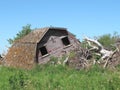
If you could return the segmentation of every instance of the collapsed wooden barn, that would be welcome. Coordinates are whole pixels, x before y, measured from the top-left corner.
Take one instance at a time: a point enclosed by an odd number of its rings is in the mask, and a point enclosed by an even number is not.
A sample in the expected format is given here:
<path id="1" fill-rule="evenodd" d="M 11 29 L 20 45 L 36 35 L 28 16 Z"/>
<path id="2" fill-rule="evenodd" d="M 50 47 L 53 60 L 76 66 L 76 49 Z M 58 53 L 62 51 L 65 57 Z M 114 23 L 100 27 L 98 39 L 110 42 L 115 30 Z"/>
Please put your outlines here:
<path id="1" fill-rule="evenodd" d="M 76 49 L 80 44 L 80 42 L 76 39 L 74 35 L 69 32 L 68 32 L 66 28 L 52 27 L 45 27 L 40 29 L 34 30 L 30 33 L 24 37 L 16 41 L 9 50 L 6 56 L 5 55 L 6 64 L 7 66 L 20 67 L 26 68 L 30 68 L 36 63 L 40 64 L 45 63 L 49 61 L 51 56 L 58 57 L 60 57 L 64 55 L 65 54 L 69 53 L 71 51 Z"/>

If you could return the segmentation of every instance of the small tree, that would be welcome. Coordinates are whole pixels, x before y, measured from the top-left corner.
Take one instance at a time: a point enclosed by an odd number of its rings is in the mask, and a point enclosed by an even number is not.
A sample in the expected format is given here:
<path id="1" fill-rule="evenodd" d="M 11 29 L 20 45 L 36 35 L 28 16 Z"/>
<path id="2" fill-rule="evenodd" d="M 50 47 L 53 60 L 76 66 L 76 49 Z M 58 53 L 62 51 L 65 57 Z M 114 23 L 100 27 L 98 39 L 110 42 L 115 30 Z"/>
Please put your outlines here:
<path id="1" fill-rule="evenodd" d="M 12 40 L 12 38 L 8 39 L 9 44 L 11 44 L 11 46 L 14 42 L 15 41 L 23 37 L 28 34 L 32 31 L 31 26 L 30 24 L 25 25 L 27 26 L 23 26 L 21 32 L 20 30 Z"/>
<path id="2" fill-rule="evenodd" d="M 117 32 L 116 31 L 113 35 L 109 34 L 101 35 L 103 36 L 98 37 L 98 41 L 107 49 L 114 49 L 114 46 L 111 46 L 115 44 L 118 39 L 120 39 L 120 34 L 119 36 Z"/>

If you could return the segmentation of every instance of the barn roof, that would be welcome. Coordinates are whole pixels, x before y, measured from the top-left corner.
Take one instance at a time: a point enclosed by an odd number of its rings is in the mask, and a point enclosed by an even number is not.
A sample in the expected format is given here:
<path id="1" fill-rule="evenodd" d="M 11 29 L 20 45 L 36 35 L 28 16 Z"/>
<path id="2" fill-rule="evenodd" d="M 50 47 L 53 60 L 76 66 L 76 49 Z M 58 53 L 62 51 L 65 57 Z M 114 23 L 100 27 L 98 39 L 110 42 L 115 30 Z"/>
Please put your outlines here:
<path id="1" fill-rule="evenodd" d="M 9 66 L 20 67 L 27 68 L 31 68 L 35 62 L 36 58 L 36 49 L 37 43 L 41 40 L 48 30 L 53 29 L 62 30 L 66 30 L 66 28 L 62 28 L 50 27 L 45 27 L 47 28 L 43 28 L 35 30 L 29 33 L 29 34 L 22 38 L 16 41 L 15 42 L 9 50 L 6 56 L 5 55 L 6 64 Z"/>
<path id="2" fill-rule="evenodd" d="M 29 33 L 29 34 L 22 38 L 16 41 L 16 42 L 27 43 L 37 43 L 41 40 L 48 30 L 53 29 L 57 30 L 55 29 L 60 30 L 66 30 L 66 28 L 52 27 L 47 27 L 43 28 L 37 29 Z"/>

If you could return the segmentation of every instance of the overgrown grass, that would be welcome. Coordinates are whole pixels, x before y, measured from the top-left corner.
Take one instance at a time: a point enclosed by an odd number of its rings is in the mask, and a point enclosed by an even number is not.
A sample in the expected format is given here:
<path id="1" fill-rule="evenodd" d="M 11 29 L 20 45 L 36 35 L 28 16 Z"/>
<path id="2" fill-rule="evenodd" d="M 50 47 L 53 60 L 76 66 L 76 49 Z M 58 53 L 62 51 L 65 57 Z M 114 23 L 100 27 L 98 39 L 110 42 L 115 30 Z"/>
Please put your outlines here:
<path id="1" fill-rule="evenodd" d="M 116 70 L 110 70 L 101 68 L 97 66 L 94 66 L 88 70 L 82 70 L 78 71 L 74 69 L 65 66 L 59 65 L 56 66 L 52 65 L 39 65 L 34 68 L 35 69 L 29 70 L 25 70 L 12 68 L 4 67 L 0 67 L 0 90 L 120 90 L 120 66 L 118 66 Z"/>

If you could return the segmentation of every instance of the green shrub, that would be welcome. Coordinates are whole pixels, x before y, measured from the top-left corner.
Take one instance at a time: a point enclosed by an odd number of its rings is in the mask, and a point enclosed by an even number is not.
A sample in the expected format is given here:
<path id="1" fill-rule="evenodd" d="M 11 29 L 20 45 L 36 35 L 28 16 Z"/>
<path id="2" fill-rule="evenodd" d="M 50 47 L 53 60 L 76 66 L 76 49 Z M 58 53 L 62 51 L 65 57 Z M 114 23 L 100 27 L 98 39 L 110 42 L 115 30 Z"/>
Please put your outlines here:
<path id="1" fill-rule="evenodd" d="M 109 34 L 106 34 L 98 37 L 98 40 L 106 49 L 113 50 L 115 49 L 115 46 L 113 46 L 116 42 L 119 38 L 120 40 L 120 34 L 119 36 L 117 32 L 113 32 L 115 33 L 113 35 Z"/>
<path id="2" fill-rule="evenodd" d="M 30 77 L 27 72 L 21 71 L 19 71 L 14 74 L 15 75 L 10 76 L 9 81 L 10 86 L 12 90 L 19 90 L 24 89 L 31 83 L 30 78 Z"/>

